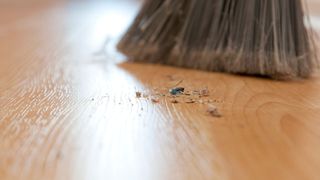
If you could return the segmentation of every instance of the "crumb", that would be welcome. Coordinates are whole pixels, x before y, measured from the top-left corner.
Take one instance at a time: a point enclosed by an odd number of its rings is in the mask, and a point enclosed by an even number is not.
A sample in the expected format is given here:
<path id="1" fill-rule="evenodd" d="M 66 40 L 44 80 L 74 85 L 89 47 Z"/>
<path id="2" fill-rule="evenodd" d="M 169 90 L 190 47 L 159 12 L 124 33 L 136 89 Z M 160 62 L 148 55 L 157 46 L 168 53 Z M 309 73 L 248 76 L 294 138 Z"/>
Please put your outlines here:
<path id="1" fill-rule="evenodd" d="M 148 95 L 146 94 L 143 95 L 144 98 L 148 98 Z"/>
<path id="2" fill-rule="evenodd" d="M 141 107 L 141 111 L 143 111 L 143 107 Z"/>
<path id="3" fill-rule="evenodd" d="M 188 103 L 193 103 L 197 102 L 193 99 L 188 99 L 188 100 L 184 102 Z"/>
<path id="4" fill-rule="evenodd" d="M 166 94 L 159 93 L 155 93 L 155 95 L 164 97 L 165 95 Z"/>
<path id="5" fill-rule="evenodd" d="M 171 104 L 172 103 L 176 104 L 179 103 L 179 101 L 175 99 L 171 100 Z"/>
<path id="6" fill-rule="evenodd" d="M 96 99 L 92 98 L 91 100 L 94 101 Z"/>
<path id="7" fill-rule="evenodd" d="M 209 105 L 207 111 L 211 116 L 216 117 L 221 117 L 222 116 L 218 110 L 218 108 L 217 107 L 213 105 Z"/>
<path id="8" fill-rule="evenodd" d="M 206 87 L 205 89 L 200 90 L 199 95 L 202 96 L 206 97 L 209 96 L 209 91 Z"/>
<path id="9" fill-rule="evenodd" d="M 193 90 L 192 93 L 192 95 L 199 95 L 199 91 L 197 90 Z"/>
<path id="10" fill-rule="evenodd" d="M 159 99 L 153 98 L 151 98 L 151 101 L 154 103 L 159 103 Z"/>
<path id="11" fill-rule="evenodd" d="M 188 92 L 184 92 L 183 95 L 190 96 L 191 94 L 189 91 Z"/>
<path id="12" fill-rule="evenodd" d="M 140 98 L 142 94 L 142 93 L 137 91 L 136 94 L 136 98 Z"/>
<path id="13" fill-rule="evenodd" d="M 180 94 L 184 92 L 185 88 L 181 87 L 175 87 L 177 88 L 173 88 L 169 90 L 169 91 L 171 95 L 176 95 Z"/>

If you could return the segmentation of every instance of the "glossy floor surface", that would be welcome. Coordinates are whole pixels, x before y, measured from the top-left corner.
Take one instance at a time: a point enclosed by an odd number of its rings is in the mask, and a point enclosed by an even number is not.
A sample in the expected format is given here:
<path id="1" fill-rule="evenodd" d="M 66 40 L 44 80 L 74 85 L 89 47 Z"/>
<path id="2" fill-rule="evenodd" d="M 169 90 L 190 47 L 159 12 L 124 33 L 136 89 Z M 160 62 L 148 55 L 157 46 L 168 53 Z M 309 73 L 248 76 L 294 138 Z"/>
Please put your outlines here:
<path id="1" fill-rule="evenodd" d="M 311 79 L 291 82 L 282 82 L 259 78 L 213 73 L 159 66 L 126 63 L 114 49 L 115 43 L 132 18 L 138 7 L 137 1 L 108 1 L 102 2 L 83 1 L 44 3 L 32 5 L 5 4 L 0 7 L 0 180 L 26 179 L 43 180 L 97 180 L 126 179 L 135 180 L 240 179 L 319 179 L 320 173 L 320 79 L 318 75 Z M 207 113 L 208 105 L 199 101 L 192 103 L 173 103 L 170 97 L 159 97 L 153 93 L 158 90 L 164 91 L 179 82 L 187 90 L 194 91 L 208 88 L 210 94 L 203 101 L 211 100 L 223 116 L 219 118 L 211 116 Z M 315 27 L 319 27 L 317 13 L 320 7 L 318 2 L 310 0 Z M 149 95 L 148 97 L 136 98 L 136 91 Z"/>

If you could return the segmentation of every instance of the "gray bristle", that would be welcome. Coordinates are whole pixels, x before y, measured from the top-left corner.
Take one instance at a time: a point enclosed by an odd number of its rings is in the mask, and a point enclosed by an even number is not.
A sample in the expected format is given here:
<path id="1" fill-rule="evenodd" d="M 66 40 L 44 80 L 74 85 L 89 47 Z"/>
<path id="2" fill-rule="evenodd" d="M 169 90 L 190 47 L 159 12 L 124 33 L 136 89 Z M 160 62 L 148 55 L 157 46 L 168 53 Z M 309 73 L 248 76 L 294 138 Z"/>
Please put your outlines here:
<path id="1" fill-rule="evenodd" d="M 205 70 L 265 76 L 277 79 L 306 78 L 311 76 L 318 64 L 311 30 L 306 28 L 304 22 L 305 17 L 301 0 L 176 0 L 147 0 L 131 26 L 118 44 L 118 49 L 134 61 L 158 63 Z"/>

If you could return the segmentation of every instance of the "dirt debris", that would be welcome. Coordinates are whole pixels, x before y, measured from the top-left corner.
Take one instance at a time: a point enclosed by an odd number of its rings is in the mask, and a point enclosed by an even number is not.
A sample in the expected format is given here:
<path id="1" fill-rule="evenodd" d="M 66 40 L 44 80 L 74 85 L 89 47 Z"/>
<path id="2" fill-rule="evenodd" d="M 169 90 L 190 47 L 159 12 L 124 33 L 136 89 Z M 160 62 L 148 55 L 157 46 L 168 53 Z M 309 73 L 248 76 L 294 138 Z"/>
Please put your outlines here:
<path id="1" fill-rule="evenodd" d="M 209 106 L 208 104 L 207 112 L 208 114 L 214 117 L 222 117 L 222 114 L 221 114 L 216 106 L 212 104 L 210 104 Z"/>
<path id="2" fill-rule="evenodd" d="M 155 98 L 151 98 L 151 101 L 154 103 L 159 103 L 161 101 L 159 99 Z"/>
<path id="3" fill-rule="evenodd" d="M 175 99 L 171 100 L 171 104 L 172 103 L 176 104 L 179 103 L 179 101 Z"/>
<path id="4" fill-rule="evenodd" d="M 136 92 L 136 98 L 143 98 L 156 104 L 162 102 L 162 100 L 165 102 L 169 102 L 173 104 L 192 104 L 196 105 L 197 104 L 201 107 L 207 108 L 206 113 L 213 117 L 223 117 L 219 110 L 214 104 L 223 103 L 225 101 L 212 98 L 212 93 L 208 87 L 196 88 L 187 88 L 181 85 L 185 81 L 181 78 L 177 78 L 173 75 L 168 75 L 167 78 L 171 81 L 168 86 L 156 87 L 152 88 L 151 90 L 146 93 Z M 175 86 L 170 86 L 171 82 Z"/>
<path id="5" fill-rule="evenodd" d="M 183 93 L 185 89 L 184 87 L 177 87 L 170 89 L 169 92 L 171 95 L 178 95 Z"/>
<path id="6" fill-rule="evenodd" d="M 208 97 L 210 92 L 209 92 L 208 88 L 203 88 L 205 89 L 201 89 L 199 92 L 199 95 L 204 97 Z"/>
<path id="7" fill-rule="evenodd" d="M 142 93 L 138 91 L 134 94 L 136 94 L 136 98 L 141 98 L 142 94 Z"/>
<path id="8" fill-rule="evenodd" d="M 169 97 L 169 102 L 176 104 L 178 103 L 182 103 L 195 104 L 193 103 L 200 104 L 209 104 L 222 102 L 224 101 L 219 101 L 215 99 L 211 99 L 210 96 L 210 92 L 208 88 L 207 87 L 199 89 L 187 89 L 184 87 L 173 87 L 175 88 L 170 88 L 168 91 L 168 88 L 153 88 L 153 91 L 148 93 L 136 92 L 136 97 L 139 98 L 144 98 L 148 100 L 150 100 L 154 103 L 159 103 L 161 98 L 162 99 L 168 99 Z"/>
<path id="9" fill-rule="evenodd" d="M 184 102 L 191 104 L 192 103 L 196 103 L 196 100 L 192 99 L 188 99 Z"/>

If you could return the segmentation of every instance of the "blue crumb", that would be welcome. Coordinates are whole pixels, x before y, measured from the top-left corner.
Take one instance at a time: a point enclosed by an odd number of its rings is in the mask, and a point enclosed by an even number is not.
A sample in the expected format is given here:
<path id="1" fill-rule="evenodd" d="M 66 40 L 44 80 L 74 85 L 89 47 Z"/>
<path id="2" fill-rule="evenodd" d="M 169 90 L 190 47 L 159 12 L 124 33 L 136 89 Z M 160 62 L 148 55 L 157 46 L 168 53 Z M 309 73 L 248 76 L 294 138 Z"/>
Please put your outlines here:
<path id="1" fill-rule="evenodd" d="M 182 87 L 175 87 L 177 88 L 173 88 L 169 90 L 170 94 L 172 95 L 176 95 L 180 94 L 184 92 L 184 88 Z"/>

